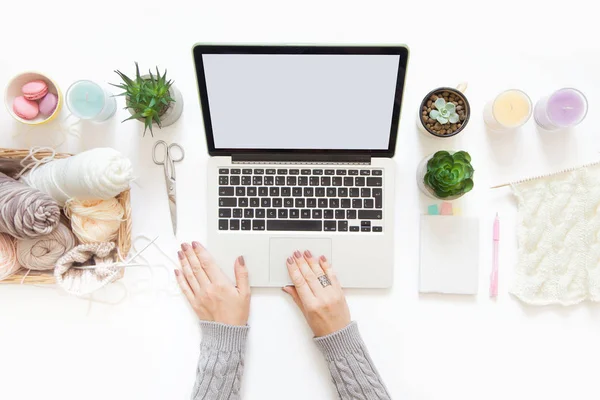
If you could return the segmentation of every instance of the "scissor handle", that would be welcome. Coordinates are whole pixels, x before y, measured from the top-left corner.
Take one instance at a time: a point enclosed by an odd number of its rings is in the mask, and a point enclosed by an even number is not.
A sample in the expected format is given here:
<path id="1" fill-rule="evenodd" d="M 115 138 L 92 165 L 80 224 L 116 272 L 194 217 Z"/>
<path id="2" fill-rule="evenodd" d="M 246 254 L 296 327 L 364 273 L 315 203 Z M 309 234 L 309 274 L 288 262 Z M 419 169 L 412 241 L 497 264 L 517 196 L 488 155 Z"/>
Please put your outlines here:
<path id="1" fill-rule="evenodd" d="M 185 156 L 185 152 L 183 148 L 177 143 L 173 143 L 168 146 L 168 152 L 172 162 L 179 162 L 183 160 Z M 177 149 L 181 155 L 177 158 L 175 158 L 174 159 L 172 150 L 173 148 Z"/>
<path id="2" fill-rule="evenodd" d="M 163 140 L 159 140 L 154 144 L 152 153 L 152 157 L 155 164 L 160 165 L 164 165 L 168 157 L 168 152 L 169 148 L 168 144 L 164 141 Z M 159 146 L 163 147 L 163 155 L 162 160 L 158 160 L 156 156 L 156 151 Z"/>

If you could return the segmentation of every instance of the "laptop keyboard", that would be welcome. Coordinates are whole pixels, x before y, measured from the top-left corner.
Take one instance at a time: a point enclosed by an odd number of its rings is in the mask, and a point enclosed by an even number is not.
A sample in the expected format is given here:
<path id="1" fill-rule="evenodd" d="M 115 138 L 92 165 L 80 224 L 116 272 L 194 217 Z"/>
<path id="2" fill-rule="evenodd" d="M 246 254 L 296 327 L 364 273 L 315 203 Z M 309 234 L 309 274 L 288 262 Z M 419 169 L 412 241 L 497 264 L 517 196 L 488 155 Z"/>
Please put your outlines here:
<path id="1" fill-rule="evenodd" d="M 383 232 L 383 169 L 343 168 L 311 168 L 302 169 L 290 168 L 219 168 L 219 217 L 218 226 L 220 231 L 313 231 L 336 232 Z"/>

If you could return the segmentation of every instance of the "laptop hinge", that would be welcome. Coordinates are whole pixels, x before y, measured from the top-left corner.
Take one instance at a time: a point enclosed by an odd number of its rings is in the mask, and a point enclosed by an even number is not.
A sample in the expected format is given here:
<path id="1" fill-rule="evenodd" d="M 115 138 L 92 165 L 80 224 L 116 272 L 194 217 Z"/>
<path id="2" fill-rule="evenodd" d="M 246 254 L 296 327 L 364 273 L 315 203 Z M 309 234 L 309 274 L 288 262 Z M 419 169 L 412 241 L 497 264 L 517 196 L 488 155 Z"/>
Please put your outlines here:
<path id="1" fill-rule="evenodd" d="M 341 154 L 322 154 L 282 153 L 271 153 L 269 154 L 236 154 L 232 155 L 232 162 L 242 164 L 246 163 L 261 164 L 362 164 L 367 165 L 371 164 L 371 155 L 349 154 L 345 155 Z"/>

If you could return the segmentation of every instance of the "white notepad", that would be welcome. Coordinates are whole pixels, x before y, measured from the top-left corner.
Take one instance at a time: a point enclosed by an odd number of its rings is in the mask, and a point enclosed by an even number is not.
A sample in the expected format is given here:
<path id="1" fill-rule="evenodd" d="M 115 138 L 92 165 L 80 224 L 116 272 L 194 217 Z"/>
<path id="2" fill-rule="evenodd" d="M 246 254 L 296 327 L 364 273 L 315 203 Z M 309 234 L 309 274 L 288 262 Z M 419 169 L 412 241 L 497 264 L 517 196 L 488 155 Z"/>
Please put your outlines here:
<path id="1" fill-rule="evenodd" d="M 420 293 L 470 294 L 477 294 L 478 290 L 479 270 L 479 223 L 478 218 L 454 216 L 424 215 L 421 218 L 420 249 Z"/>

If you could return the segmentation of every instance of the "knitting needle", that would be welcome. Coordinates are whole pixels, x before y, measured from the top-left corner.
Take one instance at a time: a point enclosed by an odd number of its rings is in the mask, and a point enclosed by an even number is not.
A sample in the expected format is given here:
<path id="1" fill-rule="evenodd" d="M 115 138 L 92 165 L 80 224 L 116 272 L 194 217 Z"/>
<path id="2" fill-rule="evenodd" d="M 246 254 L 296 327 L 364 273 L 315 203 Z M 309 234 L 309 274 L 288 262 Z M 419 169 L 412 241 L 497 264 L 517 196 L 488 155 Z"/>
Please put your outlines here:
<path id="1" fill-rule="evenodd" d="M 530 181 L 555 175 L 574 171 L 578 169 L 583 168 L 594 166 L 600 164 L 600 161 L 596 161 L 581 166 L 568 168 L 563 170 L 547 174 L 536 176 L 531 177 L 519 180 L 514 182 L 506 183 L 490 187 L 490 189 L 495 189 L 522 183 L 528 181 Z"/>
<path id="2" fill-rule="evenodd" d="M 157 236 L 144 247 L 133 256 L 126 264 L 130 263 L 135 259 L 144 251 L 152 245 L 159 237 L 160 236 Z"/>
<path id="3" fill-rule="evenodd" d="M 158 264 L 145 264 L 141 263 L 131 264 L 116 263 L 110 266 L 113 267 L 119 268 L 134 267 L 162 267 L 162 265 Z M 71 269 L 88 270 L 90 270 L 95 269 L 99 267 L 98 265 L 93 265 L 91 266 L 79 266 L 71 267 Z"/>

